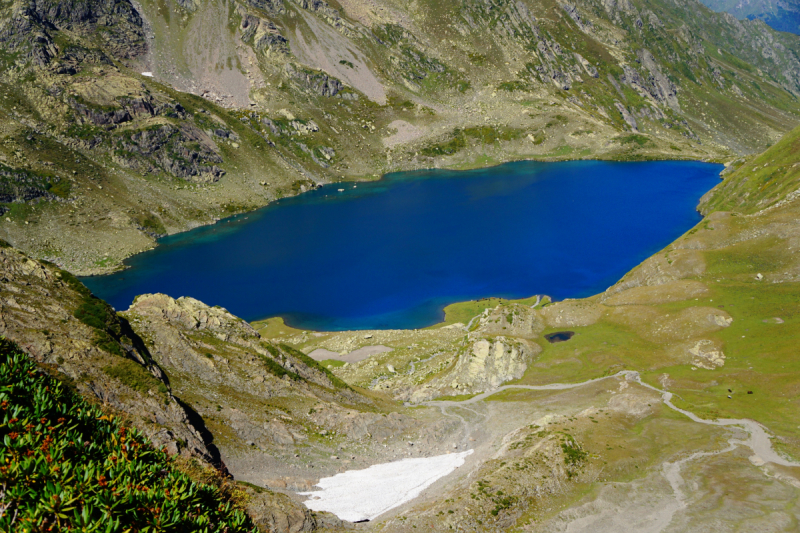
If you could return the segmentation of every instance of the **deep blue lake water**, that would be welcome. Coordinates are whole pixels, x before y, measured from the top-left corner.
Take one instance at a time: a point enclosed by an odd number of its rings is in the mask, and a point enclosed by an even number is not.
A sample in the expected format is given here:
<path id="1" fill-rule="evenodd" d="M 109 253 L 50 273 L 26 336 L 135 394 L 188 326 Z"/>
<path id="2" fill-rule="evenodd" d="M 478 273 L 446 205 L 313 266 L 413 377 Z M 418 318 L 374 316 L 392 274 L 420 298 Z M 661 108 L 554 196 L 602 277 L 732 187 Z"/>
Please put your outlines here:
<path id="1" fill-rule="evenodd" d="M 279 315 L 298 328 L 325 330 L 426 327 L 443 319 L 442 306 L 455 302 L 491 296 L 518 298 L 545 293 L 556 299 L 587 296 L 603 291 L 639 263 L 671 242 L 702 219 L 695 209 L 700 196 L 719 182 L 720 165 L 695 162 L 624 162 L 575 161 L 555 163 L 521 162 L 472 171 L 427 170 L 388 175 L 378 182 L 330 185 L 297 197 L 284 199 L 258 211 L 160 240 L 160 247 L 127 260 L 128 269 L 111 275 L 82 279 L 92 291 L 118 309 L 126 309 L 137 294 L 162 292 L 174 297 L 191 296 L 211 305 L 219 305 L 249 321 Z"/>

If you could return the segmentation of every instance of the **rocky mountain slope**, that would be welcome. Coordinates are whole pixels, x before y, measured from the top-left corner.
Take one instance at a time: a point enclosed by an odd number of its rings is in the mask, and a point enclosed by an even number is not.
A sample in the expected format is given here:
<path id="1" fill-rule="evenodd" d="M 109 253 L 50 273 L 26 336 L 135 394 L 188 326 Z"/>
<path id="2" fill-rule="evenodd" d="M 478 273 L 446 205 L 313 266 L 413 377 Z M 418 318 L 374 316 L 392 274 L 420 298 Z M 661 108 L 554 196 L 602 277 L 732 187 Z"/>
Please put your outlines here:
<path id="1" fill-rule="evenodd" d="M 263 532 L 351 528 L 331 515 L 310 513 L 295 494 L 338 472 L 403 458 L 474 449 L 463 468 L 364 530 L 570 531 L 671 530 L 792 530 L 800 518 L 797 467 L 759 457 L 743 429 L 704 425 L 665 405 L 661 390 L 674 394 L 673 403 L 704 419 L 741 418 L 763 423 L 777 452 L 788 458 L 800 456 L 796 346 L 799 298 L 797 129 L 800 91 L 799 37 L 772 31 L 764 23 L 713 13 L 692 0 L 543 2 L 531 0 L 362 1 L 272 0 L 194 2 L 15 0 L 0 7 L 0 207 L 0 333 L 109 414 L 118 415 L 186 466 L 208 465 L 249 492 L 248 511 Z M 545 298 L 467 302 L 449 307 L 445 323 L 421 331 L 327 332 L 294 331 L 277 319 L 251 325 L 225 311 L 188 298 L 142 295 L 122 314 L 97 299 L 69 272 L 100 272 L 117 267 L 124 257 L 152 246 L 157 235 L 179 231 L 341 179 L 372 179 L 383 172 L 428 166 L 472 167 L 523 158 L 710 158 L 729 162 L 721 184 L 702 200 L 704 221 L 599 296 L 554 303 Z"/>
<path id="2" fill-rule="evenodd" d="M 153 246 L 155 236 L 183 230 L 307 190 L 317 184 L 346 179 L 373 179 L 385 172 L 431 166 L 476 167 L 520 158 L 686 158 L 727 160 L 762 149 L 797 124 L 800 87 L 799 37 L 774 32 L 760 21 L 738 21 L 729 15 L 713 13 L 694 1 L 556 2 L 497 0 L 400 3 L 393 0 L 325 2 L 301 0 L 174 2 L 98 0 L 76 2 L 16 0 L 0 10 L 2 142 L 0 146 L 0 236 L 20 249 L 81 274 L 117 268 L 123 258 Z"/>

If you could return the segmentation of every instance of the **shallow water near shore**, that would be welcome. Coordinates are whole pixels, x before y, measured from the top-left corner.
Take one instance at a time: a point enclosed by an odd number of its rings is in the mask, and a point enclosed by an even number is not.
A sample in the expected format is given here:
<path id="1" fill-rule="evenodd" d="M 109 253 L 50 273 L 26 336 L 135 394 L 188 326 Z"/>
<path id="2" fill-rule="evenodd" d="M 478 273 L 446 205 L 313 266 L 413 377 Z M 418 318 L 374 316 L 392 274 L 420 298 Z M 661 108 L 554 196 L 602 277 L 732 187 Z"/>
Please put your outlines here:
<path id="1" fill-rule="evenodd" d="M 174 297 L 191 296 L 211 305 L 219 305 L 248 320 L 282 315 L 294 327 L 322 330 L 421 328 L 442 320 L 442 308 L 449 303 L 491 296 L 518 298 L 545 293 L 556 299 L 583 297 L 603 291 L 633 267 L 674 240 L 702 219 L 695 209 L 700 196 L 717 184 L 722 165 L 679 161 L 633 162 L 572 161 L 556 163 L 520 162 L 470 171 L 429 170 L 391 174 L 376 182 L 332 184 L 294 198 L 283 199 L 261 210 L 160 240 L 160 247 L 126 260 L 129 269 L 114 274 L 83 279 L 89 288 L 118 309 L 126 309 L 137 294 L 161 292 Z"/>

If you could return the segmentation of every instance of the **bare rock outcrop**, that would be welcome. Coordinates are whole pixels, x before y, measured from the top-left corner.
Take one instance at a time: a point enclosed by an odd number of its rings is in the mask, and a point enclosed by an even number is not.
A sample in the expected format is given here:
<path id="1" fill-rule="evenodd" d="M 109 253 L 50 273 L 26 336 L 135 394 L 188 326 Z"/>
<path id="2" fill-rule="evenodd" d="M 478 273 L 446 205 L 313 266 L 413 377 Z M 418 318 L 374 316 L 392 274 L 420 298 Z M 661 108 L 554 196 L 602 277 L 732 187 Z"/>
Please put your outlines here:
<path id="1" fill-rule="evenodd" d="M 507 305 L 499 305 L 494 308 L 485 310 L 478 320 L 478 326 L 477 331 L 484 336 L 502 335 L 516 338 L 531 339 L 537 337 L 545 326 L 537 311 L 528 306 L 519 304 L 511 304 Z"/>
<path id="2" fill-rule="evenodd" d="M 217 182 L 226 172 L 218 166 L 223 160 L 216 145 L 207 134 L 192 124 L 184 123 L 178 126 L 170 124 L 122 132 L 112 142 L 115 146 L 114 160 L 121 165 L 146 173 L 164 171 L 183 179 L 201 183 Z"/>
<path id="3" fill-rule="evenodd" d="M 269 491 L 248 489 L 249 498 L 246 508 L 248 513 L 260 531 L 280 533 L 305 533 L 324 528 L 343 528 L 345 524 L 333 515 L 329 513 L 313 513 L 303 506 L 299 505 L 284 494 Z"/>
<path id="4" fill-rule="evenodd" d="M 240 25 L 241 39 L 244 42 L 251 43 L 253 47 L 257 52 L 265 54 L 270 57 L 273 53 L 286 54 L 289 52 L 288 41 L 282 34 L 277 25 L 272 21 L 247 13 L 243 7 L 237 5 L 237 10 L 242 17 Z"/>
<path id="5" fill-rule="evenodd" d="M 536 344 L 525 340 L 503 337 L 498 337 L 491 340 L 480 338 L 469 344 L 468 348 L 460 356 L 453 369 L 445 379 L 449 381 L 449 386 L 462 392 L 478 392 L 499 387 L 504 382 L 522 377 L 529 364 L 542 349 Z"/>
<path id="6" fill-rule="evenodd" d="M 496 388 L 508 381 L 522 377 L 529 365 L 541 351 L 541 347 L 533 340 L 543 331 L 545 324 L 537 311 L 528 306 L 516 304 L 498 306 L 486 310 L 477 319 L 477 328 L 469 333 L 463 346 L 457 350 L 452 368 L 448 369 L 435 379 L 417 388 L 408 394 L 410 401 L 416 403 L 452 393 L 476 393 Z"/>

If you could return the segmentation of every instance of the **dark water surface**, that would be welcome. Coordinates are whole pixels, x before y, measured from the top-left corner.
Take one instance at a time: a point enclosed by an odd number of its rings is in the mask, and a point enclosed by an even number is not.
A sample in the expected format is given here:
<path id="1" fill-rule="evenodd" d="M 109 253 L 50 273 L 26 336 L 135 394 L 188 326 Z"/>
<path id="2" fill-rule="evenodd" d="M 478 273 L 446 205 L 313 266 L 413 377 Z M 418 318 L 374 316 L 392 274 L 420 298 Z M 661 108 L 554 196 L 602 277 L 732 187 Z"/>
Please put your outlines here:
<path id="1" fill-rule="evenodd" d="M 692 227 L 701 218 L 695 209 L 700 196 L 718 183 L 721 165 L 692 162 L 615 162 L 578 161 L 557 163 L 520 162 L 470 172 L 435 170 L 392 174 L 377 182 L 332 185 L 217 224 L 161 239 L 159 247 L 125 261 L 132 268 L 112 275 L 83 279 L 90 289 L 118 309 L 126 309 L 137 294 L 162 292 L 174 297 L 191 296 L 211 305 L 219 305 L 248 320 L 280 315 L 296 327 L 320 330 L 423 327 L 441 320 L 443 305 L 488 296 L 520 298 L 545 293 L 557 299 L 588 296 L 605 290 L 633 267 Z"/>

